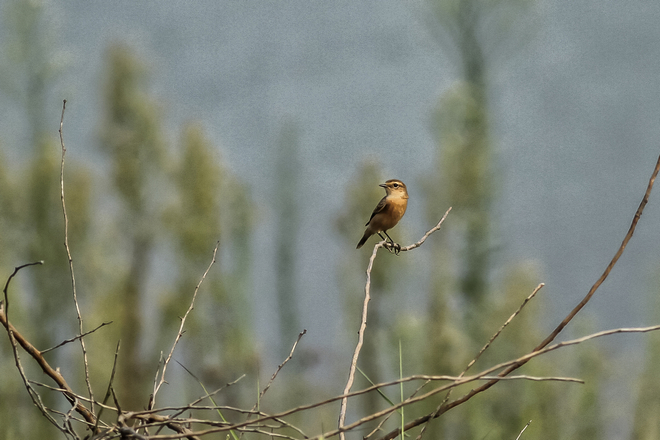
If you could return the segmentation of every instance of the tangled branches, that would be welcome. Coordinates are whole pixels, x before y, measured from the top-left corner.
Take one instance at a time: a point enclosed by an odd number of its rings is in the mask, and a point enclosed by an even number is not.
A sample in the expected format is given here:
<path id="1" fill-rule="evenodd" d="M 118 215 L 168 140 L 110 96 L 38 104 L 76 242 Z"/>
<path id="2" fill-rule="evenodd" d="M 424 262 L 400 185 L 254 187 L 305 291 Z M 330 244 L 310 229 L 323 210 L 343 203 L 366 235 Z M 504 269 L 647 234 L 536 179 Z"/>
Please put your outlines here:
<path id="1" fill-rule="evenodd" d="M 581 382 L 574 377 L 542 377 L 512 374 L 532 359 L 559 349 L 617 333 L 639 333 L 660 330 L 660 326 L 637 328 L 620 328 L 596 333 L 572 340 L 552 344 L 556 337 L 590 300 L 614 267 L 632 236 L 648 200 L 660 166 L 659 158 L 648 184 L 647 189 L 621 245 L 603 273 L 586 295 L 546 338 L 531 351 L 508 361 L 491 366 L 475 374 L 467 374 L 474 363 L 544 285 L 539 285 L 509 317 L 460 375 L 413 375 L 352 391 L 358 361 L 366 330 L 371 284 L 371 273 L 379 250 L 388 244 L 384 242 L 377 243 L 369 260 L 362 314 L 357 343 L 348 373 L 348 379 L 343 393 L 327 399 L 273 413 L 262 412 L 256 405 L 250 410 L 215 404 L 213 397 L 233 382 L 183 405 L 157 407 L 156 396 L 166 380 L 166 372 L 184 330 L 186 319 L 193 309 L 199 289 L 216 260 L 217 244 L 210 262 L 194 291 L 188 308 L 183 316 L 171 349 L 156 373 L 152 394 L 146 409 L 123 408 L 113 386 L 114 367 L 103 400 L 96 399 L 90 381 L 85 337 L 109 323 L 104 323 L 89 331 L 85 331 L 76 292 L 72 257 L 69 250 L 66 207 L 64 193 L 64 162 L 65 150 L 62 129 L 65 105 L 63 106 L 60 136 L 62 150 L 61 197 L 65 226 L 65 245 L 69 262 L 73 295 L 79 326 L 79 334 L 53 348 L 79 340 L 85 366 L 86 395 L 74 391 L 58 368 L 53 368 L 44 357 L 45 350 L 39 351 L 9 320 L 10 299 L 9 288 L 12 280 L 22 269 L 42 263 L 38 262 L 17 266 L 5 283 L 0 310 L 0 322 L 6 330 L 17 370 L 30 397 L 43 416 L 69 439 L 89 438 L 97 440 L 115 438 L 158 439 L 198 439 L 216 433 L 227 433 L 237 440 L 245 433 L 273 438 L 295 439 L 344 437 L 346 432 L 355 432 L 369 422 L 382 422 L 395 412 L 405 407 L 433 402 L 434 410 L 386 433 L 374 431 L 364 438 L 392 439 L 406 431 L 421 427 L 420 437 L 429 422 L 503 381 L 546 381 Z M 347 424 L 346 419 L 351 398 L 397 386 L 403 383 L 431 384 L 425 393 L 410 395 L 399 402 Z M 293 424 L 291 416 L 304 414 L 306 418 L 314 417 L 315 411 L 339 402 L 340 407 L 338 427 L 318 433 L 308 433 Z M 55 384 L 49 386 L 27 377 L 19 348 L 29 356 Z M 46 407 L 38 389 L 61 394 L 70 405 L 67 412 Z M 267 385 L 258 395 L 262 398 L 287 362 L 293 358 L 296 348 L 304 335 L 304 330 L 298 336 L 287 358 L 280 364 Z M 404 252 L 416 250 L 435 232 L 439 230 L 450 212 L 451 207 L 438 223 L 417 242 L 400 250 Z M 451 391 L 464 384 L 473 384 L 470 392 L 451 400 Z"/>

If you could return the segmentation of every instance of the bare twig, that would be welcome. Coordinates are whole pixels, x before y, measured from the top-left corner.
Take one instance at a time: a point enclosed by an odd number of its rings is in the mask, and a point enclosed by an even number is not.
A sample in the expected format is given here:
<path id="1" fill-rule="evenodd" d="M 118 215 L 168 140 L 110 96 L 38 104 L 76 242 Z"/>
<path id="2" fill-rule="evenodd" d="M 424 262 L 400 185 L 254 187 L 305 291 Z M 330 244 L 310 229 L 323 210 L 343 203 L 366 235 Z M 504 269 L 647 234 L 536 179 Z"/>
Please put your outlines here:
<path id="1" fill-rule="evenodd" d="M 201 408 L 195 405 L 207 398 L 212 398 L 209 400 L 213 401 L 212 397 L 224 389 L 236 384 L 246 376 L 245 373 L 239 377 L 233 381 L 227 383 L 223 386 L 217 389 L 198 398 L 185 407 L 172 408 L 168 408 L 168 410 L 172 410 L 170 409 L 186 411 L 190 409 L 196 409 Z M 175 361 L 183 368 L 194 378 L 201 383 L 201 381 L 187 368 L 179 362 Z M 209 408 L 216 409 L 226 409 L 239 410 L 234 408 L 228 407 L 219 406 L 209 407 Z M 157 410 L 151 410 L 156 412 L 164 410 L 162 408 Z M 247 410 L 241 410 L 247 412 L 252 412 Z"/>
<path id="2" fill-rule="evenodd" d="M 15 267 L 14 271 L 8 278 L 3 289 L 4 303 L 4 313 L 7 317 L 9 312 L 9 307 L 8 288 L 12 280 L 17 274 L 20 270 L 26 267 L 37 265 L 44 265 L 44 260 L 35 262 L 28 263 Z"/>
<path id="3" fill-rule="evenodd" d="M 29 381 L 26 376 L 20 363 L 16 344 L 20 345 L 39 365 L 44 373 L 56 382 L 65 398 L 75 407 L 77 412 L 83 416 L 85 420 L 90 426 L 94 426 L 96 422 L 96 417 L 87 407 L 76 401 L 80 400 L 78 395 L 73 391 L 64 378 L 57 370 L 52 368 L 44 358 L 40 351 L 35 348 L 29 341 L 22 336 L 6 318 L 6 303 L 5 310 L 0 309 L 0 321 L 7 330 L 13 347 L 15 360 L 18 368 L 28 392 L 37 406 L 44 412 L 46 410 L 40 402 L 40 397 L 32 388 Z M 45 414 L 49 421 L 59 427 L 49 414 Z"/>
<path id="4" fill-rule="evenodd" d="M 654 169 L 648 183 L 647 188 L 642 200 L 634 215 L 632 222 L 619 248 L 603 273 L 590 289 L 586 295 L 582 300 L 561 322 L 531 353 L 537 352 L 548 346 L 592 297 L 608 276 L 612 269 L 619 259 L 633 235 L 639 220 L 648 201 L 656 178 L 660 169 L 660 158 L 659 156 Z M 460 398 L 450 402 L 445 403 L 439 411 L 435 410 L 431 413 L 416 419 L 405 425 L 405 431 L 425 423 L 432 418 L 436 418 L 445 412 L 461 404 L 470 399 L 475 395 L 487 390 L 498 381 L 491 381 L 471 391 Z M 526 363 L 530 359 L 524 359 L 510 366 L 504 371 L 500 373 L 500 376 L 505 376 L 516 370 Z M 400 432 L 400 428 L 396 428 L 381 438 L 380 440 L 391 440 L 398 436 Z"/>
<path id="5" fill-rule="evenodd" d="M 426 240 L 431 234 L 439 230 L 453 207 L 449 207 L 440 220 L 435 226 L 425 233 L 423 237 L 417 242 L 405 247 L 401 248 L 400 251 L 408 251 L 420 247 Z"/>
<path id="6" fill-rule="evenodd" d="M 595 338 L 621 333 L 642 333 L 660 330 L 660 325 L 655 326 L 639 328 L 621 328 L 599 332 L 580 338 L 555 344 L 527 354 L 517 359 L 496 365 L 474 376 L 467 376 L 461 379 L 456 378 L 451 384 L 434 389 L 421 396 L 411 398 L 376 413 L 367 416 L 349 425 L 344 426 L 343 431 L 349 431 L 363 424 L 377 419 L 397 410 L 402 407 L 428 399 L 432 396 L 456 386 L 477 380 L 487 380 L 486 386 L 492 382 L 496 383 L 502 380 L 506 377 L 501 373 L 494 377 L 490 374 L 498 370 L 516 365 L 522 362 L 523 364 L 536 357 L 563 347 L 579 344 Z M 340 434 L 340 429 L 328 432 L 317 438 L 328 438 Z M 425 422 L 417 423 L 413 425 L 420 418 L 406 424 L 405 432 Z M 400 428 L 396 429 L 398 437 Z M 392 433 L 388 433 L 385 437 L 389 437 Z"/>
<path id="7" fill-rule="evenodd" d="M 165 377 L 166 371 L 175 349 L 179 341 L 183 334 L 183 329 L 187 318 L 189 314 L 193 309 L 195 300 L 200 287 L 214 263 L 216 262 L 216 257 L 220 242 L 218 241 L 214 249 L 212 259 L 194 290 L 192 299 L 188 309 L 181 319 L 180 326 L 176 337 L 171 349 L 160 370 L 160 378 L 158 381 L 158 370 L 156 376 L 157 381 L 154 384 L 154 389 L 148 405 L 149 409 L 154 408 L 157 393 L 161 387 L 166 382 Z"/>
<path id="8" fill-rule="evenodd" d="M 84 340 L 85 335 L 82 316 L 77 298 L 76 283 L 73 262 L 70 250 L 68 236 L 68 218 L 65 201 L 64 180 L 64 172 L 65 156 L 66 150 L 63 139 L 63 123 L 66 105 L 66 99 L 63 101 L 59 131 L 60 142 L 61 146 L 61 163 L 60 178 L 61 200 L 64 222 L 64 245 L 66 250 L 70 272 L 73 298 L 76 310 L 79 327 L 81 350 L 82 350 L 86 384 L 90 399 L 93 403 L 94 397 L 90 379 L 87 353 Z M 94 414 L 94 407 L 92 404 L 91 409 L 92 414 Z"/>
<path id="9" fill-rule="evenodd" d="M 521 437 L 523 433 L 531 423 L 532 421 L 531 419 L 523 428 L 519 434 L 516 438 L 516 440 L 519 440 Z"/>
<path id="10" fill-rule="evenodd" d="M 4 299 L 0 306 L 0 321 L 6 329 L 12 349 L 15 363 L 25 387 L 33 402 L 45 417 L 50 422 L 61 431 L 66 433 L 66 428 L 59 425 L 55 419 L 49 414 L 39 395 L 34 389 L 29 381 L 21 363 L 17 343 L 24 347 L 23 343 L 24 339 L 20 333 L 18 333 L 8 320 L 9 302 L 8 289 L 11 282 L 15 275 L 22 269 L 30 266 L 43 264 L 43 261 L 40 261 L 16 266 L 13 272 L 8 278 L 3 289 L 3 295 Z"/>
<path id="11" fill-rule="evenodd" d="M 61 347 L 67 344 L 75 341 L 83 337 L 95 332 L 101 328 L 107 325 L 112 324 L 113 320 L 108 322 L 104 322 L 93 329 L 84 333 L 85 334 L 75 336 L 75 337 L 67 339 L 56 345 L 47 349 L 41 351 L 42 355 L 43 354 Z"/>
<path id="12" fill-rule="evenodd" d="M 117 362 L 120 346 L 120 341 L 118 341 L 115 352 L 110 378 L 108 384 L 107 390 L 103 400 L 103 404 L 100 409 L 97 419 L 97 423 L 95 427 L 95 431 L 99 430 L 98 429 L 98 424 L 101 418 L 102 413 L 105 406 L 108 400 L 112 393 L 113 387 L 113 383 L 116 371 Z M 117 410 L 119 411 L 119 405 L 117 405 Z"/>
<path id="13" fill-rule="evenodd" d="M 294 343 L 290 352 L 287 358 L 280 364 L 275 372 L 272 376 L 268 383 L 265 387 L 260 393 L 258 398 L 258 402 L 256 403 L 252 409 L 253 412 L 257 407 L 260 401 L 268 390 L 274 381 L 280 371 L 288 361 L 289 362 L 292 358 L 295 350 L 298 344 L 307 331 L 305 328 L 303 331 L 299 333 L 297 339 Z"/>
<path id="14" fill-rule="evenodd" d="M 375 245 L 369 261 L 366 273 L 367 279 L 365 286 L 365 296 L 363 306 L 361 324 L 358 333 L 358 342 L 355 349 L 352 360 L 347 383 L 344 390 L 344 395 L 348 395 L 353 384 L 357 363 L 364 339 L 364 334 L 367 324 L 368 304 L 370 300 L 371 274 L 374 262 L 379 248 L 384 247 L 388 248 L 386 241 L 381 241 Z M 424 234 L 424 235 L 418 242 L 400 249 L 400 251 L 408 251 L 418 247 L 434 232 L 440 229 L 451 209 L 451 206 L 436 225 Z M 341 440 L 345 439 L 342 428 L 345 422 L 348 397 L 344 397 L 341 402 L 338 425 L 339 427 Z"/>
<path id="15" fill-rule="evenodd" d="M 298 407 L 277 414 L 267 415 L 260 414 L 258 418 L 234 424 L 226 424 L 215 421 L 206 421 L 192 418 L 172 420 L 171 416 L 161 416 L 154 413 L 169 410 L 178 410 L 180 414 L 184 408 L 164 408 L 146 411 L 121 413 L 119 426 L 126 426 L 126 422 L 131 419 L 138 420 L 144 423 L 141 427 L 167 426 L 175 430 L 176 434 L 149 435 L 149 440 L 162 439 L 197 438 L 214 433 L 232 431 L 249 431 L 253 432 L 260 427 L 265 427 L 264 422 L 281 419 L 292 414 L 301 412 L 320 407 L 347 397 L 352 397 L 368 393 L 380 388 L 414 380 L 421 380 L 448 381 L 449 383 L 430 391 L 424 395 L 407 399 L 381 411 L 367 416 L 353 423 L 318 436 L 313 439 L 329 438 L 354 429 L 364 424 L 385 416 L 401 408 L 424 400 L 434 395 L 464 384 L 476 381 L 530 380 L 582 382 L 578 379 L 561 377 L 538 377 L 522 375 L 504 377 L 491 375 L 495 372 L 560 348 L 579 344 L 595 338 L 620 333 L 639 333 L 660 330 L 660 325 L 656 326 L 640 328 L 621 328 L 599 332 L 578 339 L 562 342 L 504 363 L 493 366 L 475 375 L 462 377 L 417 375 L 399 379 L 387 383 L 379 384 L 357 391 L 331 398 L 324 401 Z M 183 429 L 182 423 L 193 422 L 211 427 L 194 431 Z M 190 407 L 190 410 L 197 409 L 213 409 L 213 407 Z M 276 428 L 268 424 L 268 429 Z"/>
<path id="16" fill-rule="evenodd" d="M 370 300 L 371 272 L 376 255 L 379 248 L 382 247 L 384 242 L 380 242 L 375 245 L 371 256 L 369 262 L 367 270 L 367 281 L 365 287 L 365 296 L 363 306 L 361 324 L 358 333 L 358 342 L 355 349 L 350 367 L 348 380 L 343 393 L 345 396 L 349 393 L 353 384 L 358 358 L 363 344 L 364 334 L 366 328 L 367 322 L 368 304 Z M 341 402 L 339 420 L 338 425 L 340 429 L 344 426 L 345 421 L 348 398 L 344 397 Z M 340 440 L 344 440 L 343 432 Z"/>
<path id="17" fill-rule="evenodd" d="M 527 303 L 533 298 L 544 285 L 544 283 L 540 283 L 526 299 L 523 302 L 519 307 L 507 320 L 501 327 L 482 348 L 472 361 L 466 367 L 459 377 L 464 375 L 476 362 L 480 357 L 489 347 L 492 343 L 510 323 L 522 310 Z"/>

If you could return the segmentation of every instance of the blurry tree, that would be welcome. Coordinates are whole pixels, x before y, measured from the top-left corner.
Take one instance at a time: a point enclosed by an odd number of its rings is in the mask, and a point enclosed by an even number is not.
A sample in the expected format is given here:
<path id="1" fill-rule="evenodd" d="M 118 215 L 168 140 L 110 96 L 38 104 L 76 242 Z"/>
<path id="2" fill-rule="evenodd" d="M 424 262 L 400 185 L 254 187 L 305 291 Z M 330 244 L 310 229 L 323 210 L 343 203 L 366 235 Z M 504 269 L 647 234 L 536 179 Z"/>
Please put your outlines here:
<path id="1" fill-rule="evenodd" d="M 292 343 L 300 331 L 298 304 L 296 290 L 296 249 L 300 217 L 298 202 L 300 198 L 299 189 L 300 162 L 299 155 L 299 135 L 297 127 L 292 121 L 284 122 L 279 138 L 275 161 L 276 165 L 276 171 L 274 193 L 275 209 L 277 221 L 275 264 L 277 280 L 277 294 L 279 313 L 280 332 L 279 343 L 279 355 L 283 360 L 288 354 Z"/>
<path id="2" fill-rule="evenodd" d="M 158 190 L 164 182 L 165 147 L 161 138 L 160 116 L 156 104 L 147 91 L 147 77 L 145 67 L 127 46 L 114 45 L 108 51 L 101 132 L 101 147 L 110 160 L 113 185 L 123 209 L 116 240 L 125 253 L 121 259 L 123 263 L 117 274 L 116 285 L 111 286 L 111 302 L 114 306 L 115 322 L 120 333 L 121 347 L 118 364 L 119 399 L 127 407 L 141 408 L 146 406 L 149 382 L 146 375 L 153 372 L 153 365 L 146 365 L 148 357 L 139 344 L 143 336 L 142 322 L 146 303 L 145 293 L 154 241 L 159 231 L 159 221 L 162 209 L 162 192 Z"/>
<path id="3" fill-rule="evenodd" d="M 216 388 L 234 380 L 243 374 L 255 374 L 257 367 L 258 356 L 252 336 L 252 322 L 249 304 L 249 287 L 244 280 L 249 278 L 249 240 L 252 227 L 252 206 L 243 183 L 226 168 L 214 152 L 215 148 L 206 138 L 199 124 L 190 124 L 183 130 L 182 147 L 183 155 L 175 171 L 174 203 L 169 206 L 165 218 L 175 243 L 177 273 L 176 290 L 160 300 L 165 302 L 165 311 L 160 318 L 161 345 L 171 344 L 179 325 L 178 317 L 184 313 L 204 269 L 210 261 L 214 244 L 219 240 L 218 262 L 205 281 L 203 293 L 198 295 L 195 311 L 187 322 L 186 331 L 188 336 L 184 342 L 185 351 L 182 362 L 201 379 L 207 388 Z M 226 399 L 225 403 L 238 404 L 237 386 L 217 397 Z M 193 385 L 189 390 L 195 397 L 202 390 Z"/>

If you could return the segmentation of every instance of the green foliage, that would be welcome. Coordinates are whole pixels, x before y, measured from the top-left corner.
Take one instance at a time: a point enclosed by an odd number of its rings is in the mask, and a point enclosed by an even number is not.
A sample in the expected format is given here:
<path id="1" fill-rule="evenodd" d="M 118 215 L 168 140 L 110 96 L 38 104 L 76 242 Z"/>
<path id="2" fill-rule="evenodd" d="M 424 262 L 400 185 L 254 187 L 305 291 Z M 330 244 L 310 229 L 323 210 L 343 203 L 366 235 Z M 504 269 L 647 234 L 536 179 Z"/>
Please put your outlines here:
<path id="1" fill-rule="evenodd" d="M 274 194 L 274 207 L 277 219 L 275 267 L 277 279 L 277 292 L 280 332 L 280 348 L 278 352 L 281 358 L 285 358 L 289 352 L 290 344 L 301 330 L 299 317 L 296 283 L 296 254 L 298 231 L 300 227 L 300 210 L 299 201 L 301 197 L 299 190 L 300 171 L 299 154 L 299 134 L 296 124 L 288 120 L 283 126 L 279 137 L 275 160 L 276 164 L 276 172 Z"/>
<path id="2" fill-rule="evenodd" d="M 162 310 L 160 324 L 162 331 L 161 345 L 170 342 L 178 327 L 178 319 L 189 302 L 202 271 L 209 262 L 214 243 L 220 241 L 219 262 L 205 281 L 206 293 L 197 299 L 195 312 L 188 320 L 186 329 L 188 336 L 185 345 L 187 367 L 192 369 L 194 365 L 204 383 L 214 387 L 233 381 L 242 374 L 255 374 L 258 358 L 252 338 L 252 323 L 247 280 L 249 276 L 249 239 L 253 222 L 253 208 L 245 185 L 224 166 L 198 124 L 190 124 L 184 128 L 181 141 L 183 154 L 179 161 L 173 165 L 174 175 L 171 202 L 163 217 L 169 234 L 175 244 L 177 273 L 173 284 L 175 289 L 159 297 Z M 222 395 L 235 405 L 247 398 L 247 393 L 239 394 L 235 386 Z M 210 339 L 203 335 L 215 335 Z M 224 263 L 233 260 L 235 264 Z"/>
<path id="3" fill-rule="evenodd" d="M 220 198 L 221 186 L 224 176 L 224 171 L 221 167 L 218 159 L 212 153 L 211 146 L 205 138 L 201 127 L 195 123 L 185 127 L 182 140 L 183 156 L 175 180 L 178 189 L 176 205 L 170 208 L 169 217 L 170 228 L 175 232 L 175 239 L 183 260 L 198 267 L 209 259 L 209 250 L 214 242 L 220 238 L 221 227 L 220 222 Z"/>
<path id="4" fill-rule="evenodd" d="M 108 64 L 104 104 L 104 120 L 101 131 L 101 144 L 103 149 L 110 157 L 112 164 L 112 171 L 115 187 L 133 215 L 137 216 L 148 208 L 152 208 L 149 203 L 153 198 L 155 192 L 150 180 L 157 180 L 155 174 L 162 171 L 164 163 L 164 145 L 161 139 L 160 116 L 155 102 L 148 95 L 146 88 L 146 69 L 135 55 L 125 46 L 117 45 L 110 48 L 108 52 Z"/>

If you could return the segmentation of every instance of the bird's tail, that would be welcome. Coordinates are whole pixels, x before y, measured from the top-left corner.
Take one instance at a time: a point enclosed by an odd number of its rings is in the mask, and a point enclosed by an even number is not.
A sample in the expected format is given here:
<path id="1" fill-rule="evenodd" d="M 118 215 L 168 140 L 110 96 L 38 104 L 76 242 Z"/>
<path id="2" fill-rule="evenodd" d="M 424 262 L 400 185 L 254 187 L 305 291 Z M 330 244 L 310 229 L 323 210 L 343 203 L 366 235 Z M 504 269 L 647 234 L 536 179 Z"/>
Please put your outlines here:
<path id="1" fill-rule="evenodd" d="M 360 249 L 366 242 L 371 235 L 373 235 L 372 232 L 371 234 L 367 228 L 363 236 L 357 245 L 356 249 Z"/>

